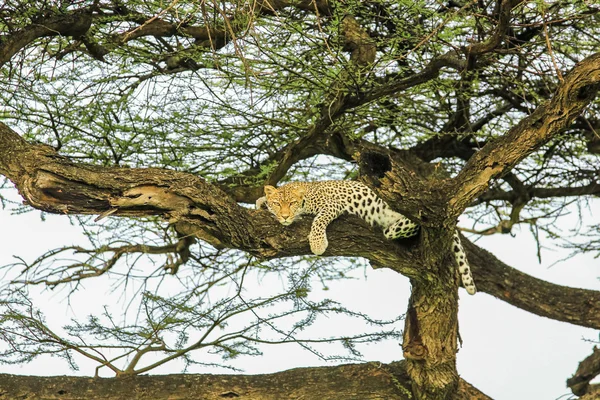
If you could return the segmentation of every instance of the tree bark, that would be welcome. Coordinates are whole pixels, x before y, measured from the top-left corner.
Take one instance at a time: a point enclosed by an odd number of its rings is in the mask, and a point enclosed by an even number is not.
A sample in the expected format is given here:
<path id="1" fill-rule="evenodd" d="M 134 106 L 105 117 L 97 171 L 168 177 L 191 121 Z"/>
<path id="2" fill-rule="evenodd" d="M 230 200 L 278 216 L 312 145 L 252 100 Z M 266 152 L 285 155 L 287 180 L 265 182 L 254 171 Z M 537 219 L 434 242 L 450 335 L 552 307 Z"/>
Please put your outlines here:
<path id="1" fill-rule="evenodd" d="M 41 145 L 30 145 L 4 124 L 0 123 L 0 173 L 12 180 L 28 204 L 45 211 L 60 214 L 100 214 L 112 208 L 111 199 L 135 202 L 136 198 L 123 197 L 123 193 L 136 187 L 150 186 L 163 189 L 165 194 L 154 203 L 119 207 L 113 215 L 124 216 L 139 216 L 176 214 L 176 228 L 184 235 L 189 235 L 206 241 L 219 248 L 235 248 L 266 259 L 310 254 L 307 237 L 310 229 L 310 218 L 306 218 L 289 227 L 282 226 L 266 211 L 248 209 L 240 206 L 217 187 L 193 175 L 170 170 L 102 167 L 89 165 L 78 165 L 59 155 L 50 147 Z M 478 289 L 510 304 L 542 316 L 586 327 L 600 329 L 600 292 L 561 286 L 531 277 L 503 263 L 491 254 L 462 238 Z M 328 227 L 329 246 L 324 256 L 355 256 L 368 258 L 374 268 L 389 268 L 410 278 L 426 282 L 436 279 L 436 271 L 425 269 L 422 264 L 414 262 L 422 257 L 418 238 L 390 241 L 385 239 L 380 231 L 371 228 L 361 219 L 351 216 L 341 216 Z"/>
<path id="2" fill-rule="evenodd" d="M 476 282 L 478 291 L 490 294 L 500 300 L 537 315 L 577 325 L 596 329 L 600 329 L 600 291 L 574 288 L 558 285 L 533 277 L 507 265 L 498 259 L 491 253 L 461 238 Z"/>
<path id="3" fill-rule="evenodd" d="M 560 84 L 552 98 L 541 105 L 529 116 L 522 120 L 505 134 L 496 140 L 491 141 L 471 157 L 467 164 L 449 184 L 448 191 L 448 218 L 457 218 L 473 200 L 487 190 L 491 181 L 502 176 L 510 171 L 522 160 L 571 124 L 596 97 L 600 86 L 600 53 L 596 53 L 577 63 Z"/>
<path id="4" fill-rule="evenodd" d="M 553 98 L 540 105 L 532 114 L 522 120 L 505 134 L 489 142 L 472 156 L 456 177 L 450 178 L 437 177 L 433 179 L 421 176 L 412 168 L 406 166 L 406 159 L 411 156 L 408 151 L 396 153 L 401 157 L 392 157 L 391 153 L 373 149 L 362 153 L 359 161 L 362 171 L 367 175 L 363 180 L 373 188 L 377 194 L 395 209 L 424 226 L 432 225 L 438 227 L 451 225 L 474 200 L 488 189 L 492 181 L 507 174 L 521 161 L 570 125 L 595 98 L 600 87 L 600 53 L 596 53 L 576 64 L 556 90 Z"/>
<path id="5" fill-rule="evenodd" d="M 452 399 L 458 385 L 459 378 L 456 368 L 456 359 L 458 335 L 458 282 L 452 262 L 447 256 L 451 251 L 439 251 L 447 241 L 444 232 L 427 229 L 422 232 L 422 239 L 420 245 L 420 255 L 422 268 L 429 271 L 428 280 L 421 277 L 412 280 L 412 289 L 405 321 L 405 327 L 403 337 L 403 353 L 407 363 L 407 370 L 412 382 L 412 390 L 416 399 Z"/>
<path id="6" fill-rule="evenodd" d="M 140 376 L 117 379 L 57 376 L 53 377 L 21 376 L 0 374 L 0 393 L 3 399 L 54 400 L 86 400 L 101 399 L 105 400 L 166 399 L 188 399 L 219 400 L 226 399 L 259 400 L 306 399 L 333 400 L 368 400 L 372 399 L 401 400 L 410 400 L 410 382 L 407 376 L 404 362 L 395 362 L 390 364 L 371 363 L 361 364 L 352 364 L 330 367 L 299 368 L 272 374 L 256 375 L 204 375 L 178 374 L 162 376 Z M 490 398 L 461 379 L 455 399 L 475 399 L 486 400 Z"/>

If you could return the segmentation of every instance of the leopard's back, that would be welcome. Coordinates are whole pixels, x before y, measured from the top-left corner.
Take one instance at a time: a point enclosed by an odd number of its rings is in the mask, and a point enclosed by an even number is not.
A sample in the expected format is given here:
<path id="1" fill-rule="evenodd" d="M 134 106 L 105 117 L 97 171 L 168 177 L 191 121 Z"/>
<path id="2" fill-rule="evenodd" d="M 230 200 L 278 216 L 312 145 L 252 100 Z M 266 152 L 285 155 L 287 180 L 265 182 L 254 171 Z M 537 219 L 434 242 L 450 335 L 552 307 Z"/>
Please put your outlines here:
<path id="1" fill-rule="evenodd" d="M 305 197 L 305 203 L 304 212 L 308 214 L 317 214 L 325 210 L 330 210 L 339 214 L 346 212 L 359 216 L 372 225 L 378 224 L 385 228 L 396 222 L 400 214 L 395 212 L 380 198 L 368 187 L 362 183 L 357 181 L 319 181 L 315 182 L 310 182 Z"/>
<path id="2" fill-rule="evenodd" d="M 393 210 L 367 186 L 358 181 L 318 181 L 314 182 L 292 182 L 278 188 L 271 186 L 265 186 L 265 196 L 257 200 L 256 205 L 259 209 L 264 203 L 277 218 L 282 225 L 289 225 L 298 217 L 303 214 L 310 214 L 315 215 L 308 238 L 311 250 L 315 255 L 321 255 L 326 251 L 328 244 L 326 229 L 331 222 L 345 212 L 360 216 L 372 225 L 377 224 L 383 227 L 384 234 L 388 239 L 407 238 L 417 234 L 419 226 L 408 218 Z M 474 294 L 476 290 L 469 266 L 457 231 L 455 231 L 453 251 L 464 286 L 470 294 Z"/>
<path id="3" fill-rule="evenodd" d="M 271 186 L 265 187 L 266 197 L 257 200 L 257 209 L 265 202 L 270 211 L 279 219 L 282 224 L 288 224 L 303 214 L 318 215 L 326 215 L 334 219 L 345 212 L 359 216 L 372 225 L 380 225 L 384 230 L 385 235 L 389 238 L 408 237 L 416 234 L 418 226 L 399 213 L 394 211 L 368 187 L 359 181 L 347 181 L 331 180 L 329 181 L 301 182 L 291 182 L 276 189 Z"/>

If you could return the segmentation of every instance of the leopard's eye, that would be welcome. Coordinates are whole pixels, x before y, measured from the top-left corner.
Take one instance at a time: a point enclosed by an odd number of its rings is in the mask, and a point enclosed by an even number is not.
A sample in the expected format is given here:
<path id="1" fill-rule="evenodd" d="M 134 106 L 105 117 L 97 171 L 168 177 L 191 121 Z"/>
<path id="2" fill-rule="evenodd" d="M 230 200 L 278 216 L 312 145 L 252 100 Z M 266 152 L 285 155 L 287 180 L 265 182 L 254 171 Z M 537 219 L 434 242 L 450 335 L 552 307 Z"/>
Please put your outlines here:
<path id="1" fill-rule="evenodd" d="M 299 202 L 295 200 L 291 200 L 289 203 L 291 204 L 289 205 L 294 205 L 298 203 Z"/>
<path id="2" fill-rule="evenodd" d="M 280 202 L 276 201 L 272 201 L 271 204 L 273 206 L 280 207 Z"/>

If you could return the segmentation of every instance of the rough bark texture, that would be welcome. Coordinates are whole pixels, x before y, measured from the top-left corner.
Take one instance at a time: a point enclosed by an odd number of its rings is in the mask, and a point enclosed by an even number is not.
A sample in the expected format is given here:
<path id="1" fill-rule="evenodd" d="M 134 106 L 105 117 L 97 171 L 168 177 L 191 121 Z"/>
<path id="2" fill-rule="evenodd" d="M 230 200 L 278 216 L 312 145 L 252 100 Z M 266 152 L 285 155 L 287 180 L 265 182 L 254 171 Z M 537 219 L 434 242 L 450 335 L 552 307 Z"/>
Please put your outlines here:
<path id="1" fill-rule="evenodd" d="M 490 142 L 470 157 L 468 162 L 458 175 L 452 179 L 437 177 L 423 176 L 406 165 L 407 152 L 382 152 L 372 149 L 360 155 L 361 168 L 369 177 L 364 181 L 374 188 L 378 194 L 394 207 L 426 227 L 430 224 L 449 227 L 474 199 L 483 194 L 494 180 L 506 174 L 518 163 L 572 123 L 596 96 L 600 85 L 600 52 L 578 63 L 565 78 L 554 94 L 553 98 L 544 103 L 529 116 L 522 120 L 504 135 Z"/>
<path id="2" fill-rule="evenodd" d="M 494 179 L 506 174 L 519 162 L 549 140 L 556 133 L 569 126 L 596 95 L 600 78 L 600 54 L 596 54 L 577 64 L 565 79 L 553 97 L 500 138 L 489 143 L 473 155 L 458 175 L 453 179 L 437 176 L 427 171 L 423 175 L 407 164 L 408 154 L 392 157 L 389 152 L 369 151 L 360 154 L 360 167 L 367 177 L 365 181 L 383 198 L 406 215 L 419 221 L 425 231 L 419 246 L 421 250 L 419 262 L 431 274 L 412 280 L 413 287 L 405 326 L 403 347 L 409 373 L 413 381 L 413 392 L 417 398 L 450 398 L 457 381 L 455 359 L 457 332 L 456 314 L 458 310 L 452 275 L 448 273 L 450 263 L 439 258 L 439 254 L 447 254 L 445 241 L 433 238 L 454 229 L 454 221 L 474 199 L 484 193 Z M 546 286 L 531 279 L 538 291 L 532 292 L 532 285 L 519 286 L 518 281 L 524 274 L 512 270 L 504 279 L 494 279 L 495 287 L 475 273 L 478 288 L 494 293 L 496 297 L 508 299 L 515 305 L 548 316 L 552 314 L 563 320 L 576 319 L 588 325 L 595 307 L 577 301 L 557 307 L 556 294 L 545 292 Z M 481 262 L 474 263 L 479 267 L 490 265 L 486 252 L 468 251 L 470 261 L 481 255 Z M 511 286 L 512 291 L 500 294 L 497 288 Z M 426 277 L 436 277 L 434 286 Z M 507 270 L 500 268 L 496 273 Z M 510 2 L 503 2 L 507 8 Z"/>
<path id="3" fill-rule="evenodd" d="M 554 135 L 569 126 L 590 102 L 596 97 L 600 84 L 600 54 L 597 53 L 578 63 L 569 73 L 554 94 L 553 98 L 549 100 L 536 109 L 532 115 L 523 119 L 498 140 L 492 141 L 475 154 L 457 176 L 451 181 L 448 195 L 449 203 L 448 218 L 457 218 L 473 200 L 487 189 L 492 179 L 500 177 L 507 173 L 524 158 L 549 140 Z"/>
<path id="4" fill-rule="evenodd" d="M 374 363 L 345 365 L 332 367 L 299 368 L 267 375 L 190 375 L 140 376 L 122 379 L 112 379 L 76 377 L 43 377 L 0 374 L 0 395 L 3 399 L 54 400 L 101 399 L 110 400 L 153 399 L 190 399 L 219 400 L 223 399 L 266 400 L 299 399 L 342 400 L 367 400 L 371 399 L 402 400 L 410 399 L 410 382 L 403 362 L 387 364 Z M 461 379 L 455 399 L 470 399 L 485 400 L 491 399 Z"/>
<path id="5" fill-rule="evenodd" d="M 193 175 L 167 170 L 153 169 L 113 168 L 74 164 L 66 158 L 58 156 L 51 147 L 28 144 L 5 125 L 0 124 L 0 172 L 13 181 L 26 201 L 37 208 L 56 213 L 99 214 L 108 210 L 120 199 L 130 199 L 132 205 L 118 208 L 114 215 L 135 216 L 158 214 L 175 214 L 177 229 L 185 235 L 191 234 L 218 247 L 237 248 L 263 258 L 271 258 L 310 254 L 307 238 L 310 227 L 310 219 L 306 218 L 290 227 L 282 226 L 264 210 L 250 210 L 240 206 L 217 187 Z M 600 329 L 600 292 L 566 287 L 539 280 L 504 264 L 491 254 L 462 238 L 479 290 L 533 313 L 582 326 Z M 379 230 L 371 228 L 358 217 L 343 216 L 332 223 L 327 230 L 330 244 L 325 255 L 358 256 L 368 258 L 375 268 L 389 268 L 425 284 L 434 282 L 439 272 L 426 270 L 422 263 L 424 247 L 417 244 L 420 238 L 392 241 L 387 241 Z M 173 195 L 136 204 L 137 197 L 122 197 L 123 193 L 133 188 L 153 185 L 167 191 Z"/>
<path id="6" fill-rule="evenodd" d="M 20 50 L 28 45 L 36 39 L 48 36 L 56 36 L 60 35 L 78 37 L 87 32 L 91 25 L 92 17 L 90 9 L 82 9 L 70 14 L 53 16 L 23 29 L 10 35 L 6 35 L 0 39 L 0 67 L 8 61 Z"/>
<path id="7" fill-rule="evenodd" d="M 458 293 L 457 288 L 458 284 L 452 264 L 445 255 L 450 252 L 428 252 L 427 249 L 439 249 L 447 239 L 442 231 L 425 230 L 422 234 L 422 262 L 424 267 L 430 270 L 431 281 L 421 279 L 412 281 L 412 290 L 405 322 L 403 341 L 404 356 L 407 361 L 407 370 L 412 380 L 412 390 L 416 397 L 424 399 L 437 398 L 451 398 L 457 387 L 459 379 L 456 369 L 456 361 L 458 326 Z"/>

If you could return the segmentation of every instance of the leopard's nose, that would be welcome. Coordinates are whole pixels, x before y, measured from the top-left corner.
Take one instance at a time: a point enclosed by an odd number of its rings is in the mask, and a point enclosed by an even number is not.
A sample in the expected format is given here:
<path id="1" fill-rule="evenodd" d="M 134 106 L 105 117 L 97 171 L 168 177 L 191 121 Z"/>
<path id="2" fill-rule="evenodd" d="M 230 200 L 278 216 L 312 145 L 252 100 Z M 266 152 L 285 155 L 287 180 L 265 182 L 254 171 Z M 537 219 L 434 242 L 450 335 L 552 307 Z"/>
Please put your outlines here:
<path id="1" fill-rule="evenodd" d="M 293 220 L 292 216 L 288 213 L 282 213 L 281 216 L 281 222 L 284 224 L 289 225 Z"/>

